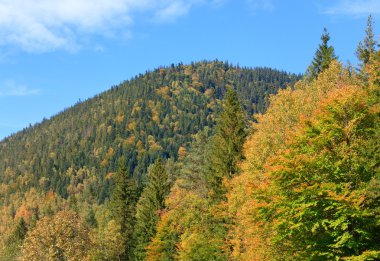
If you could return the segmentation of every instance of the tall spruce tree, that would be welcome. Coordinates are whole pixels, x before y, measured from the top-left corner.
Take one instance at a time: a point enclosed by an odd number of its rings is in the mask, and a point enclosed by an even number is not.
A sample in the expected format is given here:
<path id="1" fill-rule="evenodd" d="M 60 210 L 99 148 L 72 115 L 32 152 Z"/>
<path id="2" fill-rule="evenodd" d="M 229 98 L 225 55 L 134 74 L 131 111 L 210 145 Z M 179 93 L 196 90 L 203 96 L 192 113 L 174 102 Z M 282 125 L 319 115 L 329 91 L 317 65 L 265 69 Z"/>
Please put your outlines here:
<path id="1" fill-rule="evenodd" d="M 365 72 L 364 70 L 366 65 L 370 62 L 371 58 L 373 58 L 376 52 L 376 48 L 377 42 L 374 38 L 373 29 L 373 20 L 371 15 L 369 15 L 367 21 L 367 27 L 365 31 L 365 36 L 363 40 L 364 41 L 359 42 L 359 43 L 356 50 L 356 55 L 360 62 L 359 64 L 360 68 L 359 69 L 359 73 L 366 78 L 368 77 Z"/>
<path id="2" fill-rule="evenodd" d="M 131 178 L 128 172 L 125 167 L 125 160 L 121 159 L 119 162 L 119 168 L 115 176 L 115 187 L 112 193 L 110 201 L 110 206 L 113 219 L 120 225 L 121 229 L 121 233 L 123 237 L 125 250 L 121 258 L 125 260 L 133 260 L 133 251 L 135 243 L 133 236 L 133 230 L 135 225 L 136 219 L 135 221 L 136 206 L 138 198 L 138 188 L 137 183 L 135 179 Z"/>
<path id="3" fill-rule="evenodd" d="M 233 177 L 238 171 L 238 162 L 243 159 L 243 145 L 247 136 L 245 116 L 240 103 L 236 92 L 231 88 L 226 91 L 224 100 L 223 109 L 217 121 L 216 132 L 212 140 L 211 151 L 210 169 L 209 171 L 208 180 L 210 188 L 210 194 L 213 199 L 222 199 L 224 196 L 224 190 L 222 183 L 224 177 L 229 178 Z"/>
<path id="4" fill-rule="evenodd" d="M 191 191 L 196 194 L 203 198 L 207 198 L 208 193 L 207 176 L 207 167 L 210 162 L 210 147 L 209 143 L 210 139 L 210 133 L 211 129 L 205 128 L 204 130 L 198 133 L 195 139 L 191 144 L 189 153 L 185 157 L 183 161 L 183 165 L 180 172 L 180 177 L 181 182 L 178 183 L 181 188 L 186 190 Z"/>
<path id="5" fill-rule="evenodd" d="M 311 64 L 308 68 L 307 73 L 308 78 L 312 79 L 316 79 L 320 73 L 327 69 L 329 66 L 332 60 L 337 59 L 337 55 L 336 57 L 334 50 L 334 47 L 328 45 L 330 38 L 329 34 L 326 28 L 325 27 L 323 33 L 321 37 L 322 42 L 319 46 L 315 53 L 315 55 Z"/>
<path id="6" fill-rule="evenodd" d="M 135 236 L 136 240 L 135 259 L 138 260 L 144 260 L 146 255 L 146 247 L 149 243 L 156 232 L 156 227 L 160 217 L 160 211 L 165 208 L 165 199 L 169 192 L 170 188 L 170 184 L 168 180 L 168 175 L 162 160 L 159 158 L 148 170 L 148 183 L 143 192 L 137 204 Z"/>
<path id="7" fill-rule="evenodd" d="M 23 217 L 19 218 L 13 231 L 7 240 L 4 248 L 0 250 L 0 260 L 18 260 L 18 256 L 20 253 L 20 249 L 23 242 L 26 236 L 28 229 L 27 225 Z"/>

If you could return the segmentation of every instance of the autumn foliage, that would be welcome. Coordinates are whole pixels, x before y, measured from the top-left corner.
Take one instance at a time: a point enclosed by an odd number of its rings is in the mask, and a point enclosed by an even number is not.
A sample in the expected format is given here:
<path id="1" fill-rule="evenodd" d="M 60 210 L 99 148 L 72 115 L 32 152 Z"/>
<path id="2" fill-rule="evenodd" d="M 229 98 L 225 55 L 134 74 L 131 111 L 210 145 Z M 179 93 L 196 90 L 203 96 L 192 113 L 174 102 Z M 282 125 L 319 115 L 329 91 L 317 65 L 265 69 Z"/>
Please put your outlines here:
<path id="1" fill-rule="evenodd" d="M 247 99 L 243 83 L 251 84 L 248 75 L 219 62 L 157 69 L 154 73 L 140 76 L 147 81 L 145 88 L 151 88 L 149 84 L 161 80 L 159 87 L 150 90 L 155 99 L 144 100 L 140 96 L 128 97 L 124 104 L 131 107 L 130 113 L 115 111 L 115 123 L 101 123 L 97 131 L 111 140 L 111 146 L 96 144 L 89 153 L 97 158 L 93 166 L 69 167 L 63 172 L 58 171 L 60 162 L 54 162 L 55 152 L 49 154 L 53 168 L 50 176 L 34 176 L 26 171 L 18 176 L 17 183 L 11 179 L 18 173 L 8 166 L 5 170 L 0 187 L 0 204 L 0 260 L 147 260 L 151 261 L 184 260 L 253 260 L 380 260 L 380 143 L 380 51 L 376 51 L 371 27 L 364 42 L 359 45 L 360 67 L 356 70 L 337 61 L 333 48 L 327 45 L 330 36 L 325 32 L 310 71 L 303 79 L 282 89 L 259 103 Z M 57 191 L 52 185 L 53 181 L 66 183 L 64 191 Z M 209 74 L 216 82 L 205 88 Z M 113 169 L 116 155 L 119 159 L 119 170 Z M 194 101 L 205 101 L 200 110 Z M 141 120 L 148 114 L 152 121 Z M 163 113 L 169 108 L 177 113 Z M 129 133 L 124 137 L 120 128 Z"/>
<path id="2" fill-rule="evenodd" d="M 85 260 L 88 256 L 88 252 L 91 247 L 91 243 L 89 239 L 88 230 L 84 223 L 74 211 L 62 211 L 51 217 L 46 217 L 41 219 L 37 224 L 35 229 L 28 233 L 22 248 L 22 255 L 21 260 L 35 261 L 44 260 Z"/>
<path id="3" fill-rule="evenodd" d="M 341 258 L 363 260 L 367 258 L 377 258 L 380 254 L 377 242 L 380 230 L 377 212 L 374 195 L 367 192 L 378 186 L 379 138 L 379 115 L 378 98 L 374 97 L 371 91 L 358 81 L 354 74 L 350 74 L 334 61 L 316 80 L 308 84 L 299 83 L 294 90 L 283 91 L 273 98 L 271 106 L 266 114 L 260 117 L 255 132 L 246 143 L 246 161 L 242 163 L 243 173 L 232 181 L 229 196 L 230 212 L 235 222 L 231 229 L 232 257 L 244 260 L 268 260 L 285 258 L 300 260 L 308 259 L 325 260 Z M 307 102 L 300 103 L 300 98 Z M 380 88 L 371 84 L 372 88 Z"/>

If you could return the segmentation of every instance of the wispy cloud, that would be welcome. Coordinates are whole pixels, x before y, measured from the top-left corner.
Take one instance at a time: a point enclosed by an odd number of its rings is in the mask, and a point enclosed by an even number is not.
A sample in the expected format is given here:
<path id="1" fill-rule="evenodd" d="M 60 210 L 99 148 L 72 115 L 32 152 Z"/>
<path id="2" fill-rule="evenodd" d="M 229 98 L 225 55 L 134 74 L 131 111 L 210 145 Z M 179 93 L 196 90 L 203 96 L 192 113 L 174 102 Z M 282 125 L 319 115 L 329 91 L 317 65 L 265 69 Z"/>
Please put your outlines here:
<path id="1" fill-rule="evenodd" d="M 0 97 L 3 96 L 26 96 L 38 94 L 41 91 L 38 89 L 29 88 L 28 86 L 16 83 L 14 80 L 7 80 L 1 83 L 0 84 Z"/>
<path id="2" fill-rule="evenodd" d="M 172 22 L 176 20 L 178 18 L 188 13 L 193 5 L 198 1 L 170 1 L 172 2 L 167 5 L 163 6 L 156 11 L 153 20 L 163 22 Z"/>
<path id="3" fill-rule="evenodd" d="M 263 11 L 273 11 L 275 6 L 272 0 L 246 0 L 246 1 L 249 6 L 254 12 Z"/>
<path id="4" fill-rule="evenodd" d="M 60 49 L 71 51 L 75 51 L 81 48 L 82 43 L 81 39 L 85 38 L 92 35 L 100 35 L 105 37 L 123 35 L 131 35 L 130 31 L 135 21 L 135 17 L 140 14 L 144 14 L 152 19 L 156 21 L 173 21 L 182 16 L 188 14 L 191 8 L 196 4 L 215 4 L 216 0 L 97 0 L 61 0 L 57 1 L 53 0 L 0 0 L 0 46 L 12 46 L 30 52 L 45 52 Z"/>
<path id="5" fill-rule="evenodd" d="M 353 15 L 363 15 L 376 14 L 380 14 L 380 1 L 378 0 L 340 0 L 337 4 L 324 8 L 323 12 L 326 14 L 335 15 L 340 15 L 344 14 Z"/>

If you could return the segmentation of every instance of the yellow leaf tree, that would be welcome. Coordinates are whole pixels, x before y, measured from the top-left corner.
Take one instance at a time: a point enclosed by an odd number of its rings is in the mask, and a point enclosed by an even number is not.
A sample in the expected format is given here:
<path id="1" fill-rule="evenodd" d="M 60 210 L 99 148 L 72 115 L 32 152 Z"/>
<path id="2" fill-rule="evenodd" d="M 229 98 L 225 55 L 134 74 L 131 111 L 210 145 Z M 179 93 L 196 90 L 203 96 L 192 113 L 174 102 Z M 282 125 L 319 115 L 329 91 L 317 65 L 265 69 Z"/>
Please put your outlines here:
<path id="1" fill-rule="evenodd" d="M 79 216 L 75 212 L 71 211 L 61 211 L 51 217 L 45 217 L 39 220 L 34 230 L 28 232 L 22 247 L 22 255 L 21 260 L 35 261 L 44 260 L 86 260 L 91 244 L 88 233 L 88 230 Z"/>

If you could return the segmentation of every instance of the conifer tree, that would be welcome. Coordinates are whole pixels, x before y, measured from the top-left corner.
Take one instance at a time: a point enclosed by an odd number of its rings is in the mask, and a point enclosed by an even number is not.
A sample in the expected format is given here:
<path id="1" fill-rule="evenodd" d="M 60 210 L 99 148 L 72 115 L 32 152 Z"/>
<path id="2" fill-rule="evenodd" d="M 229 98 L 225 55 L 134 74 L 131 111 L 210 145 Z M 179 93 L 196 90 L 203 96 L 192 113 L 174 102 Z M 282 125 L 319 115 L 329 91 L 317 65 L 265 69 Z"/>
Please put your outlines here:
<path id="1" fill-rule="evenodd" d="M 184 253 L 188 254 L 196 248 L 198 253 L 206 248 L 210 249 L 211 242 L 209 237 L 207 243 L 200 247 L 196 244 L 199 242 L 198 234 L 202 234 L 204 239 L 206 227 L 206 222 L 209 218 L 207 199 L 208 191 L 206 176 L 207 174 L 207 167 L 210 159 L 209 154 L 209 140 L 210 130 L 207 126 L 204 130 L 196 134 L 195 139 L 190 145 L 190 149 L 181 161 L 182 164 L 179 170 L 179 174 L 166 200 L 167 204 L 158 224 L 156 233 L 148 248 L 146 260 L 174 260 L 179 256 L 183 257 Z M 184 243 L 186 240 L 193 241 L 191 245 Z M 182 237 L 185 233 L 187 238 Z M 191 259 L 187 255 L 186 259 Z M 186 245 L 186 248 L 180 247 Z"/>
<path id="2" fill-rule="evenodd" d="M 207 198 L 208 191 L 207 178 L 207 167 L 210 162 L 210 148 L 209 141 L 210 129 L 206 127 L 202 132 L 198 133 L 196 138 L 194 142 L 190 145 L 191 147 L 189 152 L 184 159 L 182 167 L 180 173 L 181 173 L 177 183 L 182 188 L 197 194 L 198 195 L 203 198 Z"/>
<path id="3" fill-rule="evenodd" d="M 136 224 L 135 233 L 136 243 L 135 256 L 136 260 L 144 260 L 146 255 L 146 247 L 149 243 L 156 232 L 156 227 L 160 217 L 160 211 L 165 208 L 165 199 L 168 194 L 170 189 L 170 185 L 168 181 L 168 175 L 160 157 L 148 170 L 148 183 L 143 192 L 137 204 L 136 213 Z"/>
<path id="4" fill-rule="evenodd" d="M 17 241 L 23 241 L 25 237 L 28 230 L 27 226 L 24 219 L 21 217 L 18 221 L 15 229 L 13 235 L 13 239 Z"/>
<path id="5" fill-rule="evenodd" d="M 116 185 L 113 191 L 110 202 L 110 206 L 113 219 L 120 225 L 122 235 L 124 240 L 123 244 L 125 247 L 125 252 L 122 258 L 128 260 L 132 259 L 133 248 L 134 244 L 133 235 L 133 230 L 135 223 L 135 219 L 136 205 L 138 197 L 137 192 L 137 182 L 132 178 L 130 176 L 125 167 L 125 160 L 120 160 L 119 165 L 119 169 L 115 176 L 115 181 Z"/>
<path id="6" fill-rule="evenodd" d="M 328 45 L 328 40 L 329 42 L 330 38 L 328 31 L 325 27 L 323 33 L 321 37 L 322 42 L 319 46 L 315 53 L 315 55 L 311 64 L 308 68 L 307 73 L 306 73 L 310 79 L 316 79 L 319 74 L 328 68 L 332 60 L 337 59 L 337 55 L 336 57 L 334 50 L 334 47 Z"/>
<path id="7" fill-rule="evenodd" d="M 9 237 L 8 238 L 4 248 L 0 250 L 0 260 L 16 260 L 18 255 L 20 254 L 20 248 L 24 240 L 28 230 L 28 229 L 28 228 L 25 221 L 23 217 L 19 218 L 15 227 L 13 231 Z"/>
<path id="8" fill-rule="evenodd" d="M 367 21 L 367 27 L 365 31 L 365 38 L 360 42 L 359 43 L 356 50 L 356 55 L 360 62 L 359 66 L 360 66 L 359 70 L 361 74 L 365 74 L 364 75 L 367 79 L 365 71 L 364 73 L 364 68 L 370 61 L 374 56 L 375 55 L 377 42 L 374 38 L 373 29 L 373 22 L 372 17 L 373 16 L 369 15 Z"/>
<path id="9" fill-rule="evenodd" d="M 212 141 L 210 168 L 208 178 L 212 198 L 219 199 L 224 196 L 222 182 L 224 178 L 232 178 L 238 171 L 238 162 L 243 159 L 243 145 L 247 135 L 246 128 L 245 115 L 243 111 L 236 92 L 232 89 L 228 89 L 225 95 L 223 110 L 220 115 L 217 122 L 216 132 Z"/>
<path id="10" fill-rule="evenodd" d="M 87 214 L 86 219 L 87 224 L 92 228 L 96 228 L 97 226 L 97 222 L 94 209 L 92 207 Z"/>

